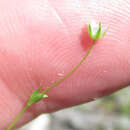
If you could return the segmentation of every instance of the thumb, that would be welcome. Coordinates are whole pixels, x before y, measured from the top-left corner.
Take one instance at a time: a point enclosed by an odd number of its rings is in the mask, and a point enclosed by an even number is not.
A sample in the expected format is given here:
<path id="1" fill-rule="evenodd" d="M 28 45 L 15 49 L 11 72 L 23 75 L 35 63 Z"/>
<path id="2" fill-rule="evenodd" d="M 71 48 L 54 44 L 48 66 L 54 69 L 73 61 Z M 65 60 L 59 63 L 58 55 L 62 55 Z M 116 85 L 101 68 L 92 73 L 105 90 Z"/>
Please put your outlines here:
<path id="1" fill-rule="evenodd" d="M 112 1 L 103 1 L 77 0 L 79 1 L 71 0 L 62 0 L 62 2 L 57 0 L 53 1 L 54 0 L 22 0 L 24 1 L 16 0 L 12 1 L 11 3 L 7 0 L 6 1 L 0 0 L 0 25 L 2 29 L 0 36 L 1 43 L 0 48 L 7 51 L 1 51 L 0 60 L 1 67 L 0 68 L 0 90 L 2 94 L 0 95 L 1 101 L 0 114 L 1 112 L 0 121 L 1 119 L 0 129 L 6 129 L 23 107 L 32 91 L 33 91 L 42 86 L 43 89 L 60 78 L 67 73 L 71 71 L 74 66 L 77 65 L 87 51 L 89 43 L 91 42 L 86 33 L 81 29 L 93 18 L 96 22 L 101 21 L 104 25 L 109 25 L 110 27 L 109 31 L 105 37 L 97 42 L 92 52 L 85 63 L 79 68 L 79 70 L 61 84 L 48 93 L 49 98 L 34 105 L 25 113 L 23 117 L 18 123 L 18 125 L 24 124 L 38 115 L 43 112 L 51 112 L 63 108 L 83 103 L 111 93 L 130 84 L 130 67 L 129 62 L 130 56 L 129 49 L 130 47 L 129 42 L 130 38 L 129 33 L 129 27 L 130 19 L 128 13 L 130 6 L 130 2 L 118 0 Z"/>

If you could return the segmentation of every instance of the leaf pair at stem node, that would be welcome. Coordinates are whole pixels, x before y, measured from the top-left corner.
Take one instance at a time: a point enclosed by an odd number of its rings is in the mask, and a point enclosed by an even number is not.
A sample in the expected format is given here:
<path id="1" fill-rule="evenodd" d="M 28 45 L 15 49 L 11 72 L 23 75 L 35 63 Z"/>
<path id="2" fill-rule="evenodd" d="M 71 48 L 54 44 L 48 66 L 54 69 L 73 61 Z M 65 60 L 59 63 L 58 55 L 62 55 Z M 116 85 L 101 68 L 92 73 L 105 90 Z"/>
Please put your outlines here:
<path id="1" fill-rule="evenodd" d="M 48 95 L 42 92 L 40 92 L 41 88 L 40 88 L 36 90 L 31 94 L 31 96 L 30 97 L 27 105 L 30 106 L 35 103 L 43 99 L 48 97 Z"/>

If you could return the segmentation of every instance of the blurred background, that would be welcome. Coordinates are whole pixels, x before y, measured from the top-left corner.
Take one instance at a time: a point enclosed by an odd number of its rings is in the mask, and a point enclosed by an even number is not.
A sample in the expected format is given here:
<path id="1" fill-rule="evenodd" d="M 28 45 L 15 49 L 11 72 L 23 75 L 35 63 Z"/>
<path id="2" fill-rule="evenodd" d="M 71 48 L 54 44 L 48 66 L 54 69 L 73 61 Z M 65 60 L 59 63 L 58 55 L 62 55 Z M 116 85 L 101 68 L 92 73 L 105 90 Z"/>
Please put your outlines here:
<path id="1" fill-rule="evenodd" d="M 74 107 L 66 109 L 50 114 L 44 114 L 40 116 L 36 119 L 24 126 L 17 130 L 130 130 L 130 87 L 128 87 L 126 88 L 121 90 L 109 96 L 99 99 L 96 100 L 92 102 L 81 105 Z"/>

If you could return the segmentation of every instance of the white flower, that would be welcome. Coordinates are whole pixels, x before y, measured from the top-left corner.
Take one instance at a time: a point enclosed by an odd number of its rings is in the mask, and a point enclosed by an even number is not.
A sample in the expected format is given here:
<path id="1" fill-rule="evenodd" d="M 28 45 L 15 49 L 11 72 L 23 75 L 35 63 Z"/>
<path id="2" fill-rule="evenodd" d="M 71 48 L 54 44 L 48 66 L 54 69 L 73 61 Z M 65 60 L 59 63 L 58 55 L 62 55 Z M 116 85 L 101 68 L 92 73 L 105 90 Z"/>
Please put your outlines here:
<path id="1" fill-rule="evenodd" d="M 102 31 L 101 26 L 101 22 L 99 22 L 99 24 L 94 23 L 96 22 L 91 22 L 88 26 L 88 30 L 90 37 L 94 40 L 98 40 L 99 38 L 103 38 L 106 33 L 108 28 L 103 32 Z"/>

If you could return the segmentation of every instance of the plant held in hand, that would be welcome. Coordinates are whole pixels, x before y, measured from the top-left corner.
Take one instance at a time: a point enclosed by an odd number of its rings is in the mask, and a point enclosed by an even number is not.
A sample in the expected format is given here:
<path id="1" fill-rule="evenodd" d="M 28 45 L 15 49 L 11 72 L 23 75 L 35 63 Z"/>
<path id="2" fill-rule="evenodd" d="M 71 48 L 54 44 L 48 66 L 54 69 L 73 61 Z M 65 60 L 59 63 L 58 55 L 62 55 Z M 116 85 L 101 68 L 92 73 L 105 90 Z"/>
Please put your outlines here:
<path id="1" fill-rule="evenodd" d="M 40 93 L 41 89 L 41 88 L 38 89 L 33 92 L 30 97 L 27 104 L 19 114 L 9 127 L 8 130 L 11 130 L 14 126 L 16 123 L 21 117 L 27 109 L 35 103 L 38 102 L 43 99 L 49 97 L 47 96 L 49 95 L 45 94 L 53 88 L 60 84 L 62 81 L 70 77 L 83 63 L 87 58 L 93 48 L 96 41 L 97 40 L 101 38 L 103 38 L 106 33 L 108 28 L 102 33 L 101 26 L 101 22 L 99 22 L 99 24 L 92 23 L 88 25 L 88 31 L 89 35 L 92 39 L 93 41 L 90 47 L 83 58 L 81 60 L 72 70 L 72 71 L 68 73 L 63 77 L 49 86 L 48 88 L 41 92 Z"/>

